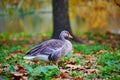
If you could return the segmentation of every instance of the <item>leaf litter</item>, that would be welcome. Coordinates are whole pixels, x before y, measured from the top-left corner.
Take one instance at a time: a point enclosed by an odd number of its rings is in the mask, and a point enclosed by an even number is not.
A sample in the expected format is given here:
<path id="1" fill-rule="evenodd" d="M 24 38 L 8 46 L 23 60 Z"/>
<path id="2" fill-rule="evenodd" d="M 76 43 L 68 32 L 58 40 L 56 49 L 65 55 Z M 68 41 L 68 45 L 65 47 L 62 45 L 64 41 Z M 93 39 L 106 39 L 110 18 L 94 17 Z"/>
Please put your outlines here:
<path id="1" fill-rule="evenodd" d="M 60 68 L 61 74 L 60 75 L 60 79 L 66 79 L 67 80 L 68 79 L 73 80 L 71 79 L 78 80 L 83 80 L 83 75 L 82 77 L 78 76 L 80 77 L 73 77 L 75 78 L 70 77 L 70 73 L 72 72 L 76 72 L 84 75 L 84 76 L 92 74 L 96 74 L 100 71 L 97 69 L 96 68 L 96 57 L 95 57 L 92 55 L 87 55 L 81 54 L 78 52 L 72 52 L 76 55 L 75 56 L 79 57 L 83 57 L 84 58 L 78 60 L 85 63 L 84 65 L 79 64 L 78 66 L 75 61 L 76 59 L 76 57 L 72 57 L 68 60 L 70 61 L 67 61 L 67 65 L 65 61 L 64 63 L 66 64 L 65 68 L 60 67 L 62 68 Z"/>
<path id="2" fill-rule="evenodd" d="M 69 58 L 63 58 L 66 60 L 62 61 L 62 59 L 59 63 L 59 66 L 60 74 L 57 74 L 53 76 L 53 79 L 58 80 L 85 80 L 83 79 L 89 80 L 87 79 L 96 80 L 102 80 L 102 78 L 97 78 L 96 76 L 91 78 L 86 78 L 86 76 L 97 75 L 101 75 L 102 77 L 100 69 L 97 68 L 100 67 L 102 69 L 104 66 L 101 64 L 98 65 L 97 61 L 98 57 L 96 57 L 96 55 L 100 55 L 100 56 L 105 54 L 106 52 L 111 51 L 109 52 L 114 52 L 118 50 L 119 48 L 120 47 L 115 47 L 120 44 L 120 39 L 117 37 L 110 34 L 112 33 L 106 33 L 108 39 L 104 39 L 104 36 L 101 36 L 95 35 L 92 41 L 88 39 L 90 42 L 89 46 L 90 45 L 95 43 L 98 42 L 103 45 L 103 46 L 107 44 L 109 45 L 109 49 L 107 50 L 102 48 L 99 50 L 98 51 L 90 50 L 91 51 L 89 55 L 84 54 L 84 52 L 85 50 L 78 50 L 79 51 L 73 50 L 73 56 L 69 56 Z M 23 42 L 21 46 L 25 47 L 23 48 L 25 49 L 18 49 L 9 53 L 9 56 L 4 58 L 6 60 L 10 60 L 17 57 L 17 55 L 24 54 L 28 48 L 26 48 L 32 44 L 37 43 L 38 43 L 39 40 L 37 38 L 29 41 L 29 40 L 24 40 L 24 37 L 19 39 L 19 37 L 14 39 L 11 38 L 11 41 L 17 42 L 22 41 L 24 42 L 25 41 L 25 45 Z M 31 73 L 28 73 L 27 69 L 22 65 L 20 63 L 15 65 L 14 66 L 15 71 L 10 70 L 9 75 L 13 80 L 28 80 Z M 40 65 L 44 67 L 44 66 L 48 65 L 50 65 L 46 63 L 45 65 L 40 63 L 40 62 L 36 60 L 33 60 L 29 61 L 24 61 L 22 62 L 29 65 L 33 65 L 28 68 L 33 68 L 34 65 Z M 0 63 L 0 74 L 4 74 L 8 71 L 9 67 L 7 66 L 1 66 L 4 65 Z M 11 45 L 8 41 L 4 39 L 3 44 L 1 45 L 6 46 Z M 49 70 L 46 66 L 44 69 L 45 70 L 48 70 L 50 73 L 50 68 Z M 39 73 L 39 76 L 43 76 L 43 74 Z M 35 69 L 38 70 L 40 69 L 36 67 Z M 48 73 L 49 72 L 45 71 L 44 73 Z M 119 62 L 116 63 L 119 64 Z M 93 33 L 92 36 L 94 35 Z M 87 49 L 86 47 L 85 49 Z M 119 69 L 119 66 L 118 67 Z"/>

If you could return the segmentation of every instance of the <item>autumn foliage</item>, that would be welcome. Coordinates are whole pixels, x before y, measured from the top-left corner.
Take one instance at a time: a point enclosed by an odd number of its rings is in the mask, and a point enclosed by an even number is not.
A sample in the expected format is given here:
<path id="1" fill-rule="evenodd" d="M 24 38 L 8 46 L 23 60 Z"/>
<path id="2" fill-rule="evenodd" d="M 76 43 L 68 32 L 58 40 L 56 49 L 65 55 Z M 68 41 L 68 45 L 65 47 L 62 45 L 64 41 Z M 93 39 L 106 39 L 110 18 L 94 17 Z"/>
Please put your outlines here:
<path id="1" fill-rule="evenodd" d="M 119 18 L 120 12 L 120 8 L 115 4 L 114 0 L 113 1 L 103 0 L 79 0 L 77 1 L 69 0 L 70 16 L 72 20 L 74 17 L 77 21 L 76 17 L 79 17 L 80 19 L 85 21 L 85 24 L 83 28 L 84 28 L 83 30 L 87 29 L 91 31 L 101 31 L 101 30 L 103 31 L 110 30 L 110 27 L 118 28 L 120 26 L 116 24 L 119 24 L 119 21 L 114 21 L 117 20 Z"/>

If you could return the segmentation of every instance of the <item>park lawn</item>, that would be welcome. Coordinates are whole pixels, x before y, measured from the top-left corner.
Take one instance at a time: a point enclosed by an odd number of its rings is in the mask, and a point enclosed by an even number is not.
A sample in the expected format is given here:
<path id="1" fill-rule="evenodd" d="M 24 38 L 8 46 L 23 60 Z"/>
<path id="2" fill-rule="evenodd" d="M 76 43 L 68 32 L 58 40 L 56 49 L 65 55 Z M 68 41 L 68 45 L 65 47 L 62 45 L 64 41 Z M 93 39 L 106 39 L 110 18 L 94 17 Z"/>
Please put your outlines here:
<path id="1" fill-rule="evenodd" d="M 72 42 L 73 44 L 73 49 L 71 53 L 70 53 L 59 61 L 59 68 L 55 65 L 52 63 L 49 65 L 46 63 L 42 61 L 32 60 L 24 60 L 23 57 L 26 53 L 28 51 L 36 45 L 40 44 L 41 42 L 50 38 L 51 32 L 48 32 L 44 33 L 36 33 L 32 34 L 24 33 L 4 33 L 0 34 L 0 78 L 2 78 L 4 80 L 12 80 L 10 79 L 17 80 L 21 79 L 26 80 L 47 80 L 66 79 L 85 80 L 89 80 L 93 79 L 98 80 L 120 80 L 120 36 L 115 34 L 111 34 L 110 32 L 107 32 L 103 34 L 97 33 L 99 32 L 93 33 L 89 32 L 83 33 L 74 33 L 78 36 L 77 37 L 82 39 L 89 42 L 87 43 L 89 44 L 80 44 Z"/>

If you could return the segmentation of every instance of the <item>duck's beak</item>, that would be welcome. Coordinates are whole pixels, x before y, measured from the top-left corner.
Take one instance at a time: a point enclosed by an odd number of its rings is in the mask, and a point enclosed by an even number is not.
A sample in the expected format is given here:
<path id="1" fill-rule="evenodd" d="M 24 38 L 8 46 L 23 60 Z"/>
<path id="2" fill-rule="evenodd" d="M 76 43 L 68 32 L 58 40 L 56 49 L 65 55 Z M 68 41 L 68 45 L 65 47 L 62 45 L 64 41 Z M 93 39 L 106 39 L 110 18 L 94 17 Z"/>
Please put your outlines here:
<path id="1" fill-rule="evenodd" d="M 68 38 L 72 38 L 71 39 L 73 38 L 69 33 Z"/>

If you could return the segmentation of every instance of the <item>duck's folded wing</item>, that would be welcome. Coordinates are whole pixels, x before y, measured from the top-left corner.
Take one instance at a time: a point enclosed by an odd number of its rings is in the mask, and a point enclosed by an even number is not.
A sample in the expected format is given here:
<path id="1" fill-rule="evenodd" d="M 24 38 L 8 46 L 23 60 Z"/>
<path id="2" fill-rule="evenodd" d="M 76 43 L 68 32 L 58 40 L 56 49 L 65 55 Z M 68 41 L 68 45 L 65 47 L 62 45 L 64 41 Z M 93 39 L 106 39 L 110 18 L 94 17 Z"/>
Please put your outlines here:
<path id="1" fill-rule="evenodd" d="M 55 53 L 55 51 L 61 48 L 64 44 L 65 43 L 60 40 L 51 39 L 53 40 L 49 40 L 42 43 L 41 45 L 34 48 L 26 54 L 30 56 L 44 55 L 49 55 Z"/>
<path id="2" fill-rule="evenodd" d="M 62 46 L 62 47 L 55 50 L 54 53 L 50 54 L 48 58 L 50 61 L 56 61 L 60 58 L 64 56 L 65 56 L 66 50 L 65 49 L 65 45 Z"/>

